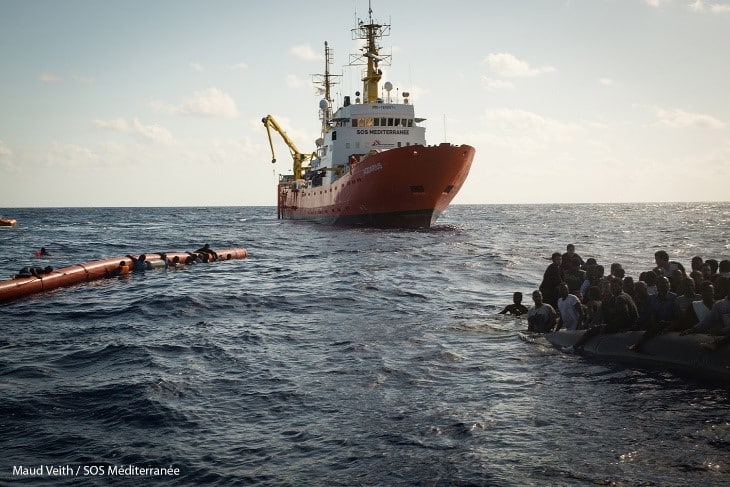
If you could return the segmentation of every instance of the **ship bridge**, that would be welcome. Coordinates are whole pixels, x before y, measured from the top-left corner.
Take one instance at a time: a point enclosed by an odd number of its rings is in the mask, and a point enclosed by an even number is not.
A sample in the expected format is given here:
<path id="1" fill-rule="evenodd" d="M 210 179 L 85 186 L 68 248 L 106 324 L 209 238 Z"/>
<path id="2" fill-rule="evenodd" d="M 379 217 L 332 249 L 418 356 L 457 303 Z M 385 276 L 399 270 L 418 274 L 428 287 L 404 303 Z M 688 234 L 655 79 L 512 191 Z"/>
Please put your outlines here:
<path id="1" fill-rule="evenodd" d="M 350 104 L 346 97 L 345 105 L 337 110 L 331 121 L 331 128 L 325 134 L 321 144 L 318 148 L 319 162 L 313 166 L 347 168 L 352 157 L 362 156 L 374 150 L 379 151 L 413 145 L 425 145 L 425 128 L 417 125 L 426 119 L 416 118 L 413 105 L 402 103 L 384 103 Z M 335 171 L 331 179 L 337 179 Z"/>

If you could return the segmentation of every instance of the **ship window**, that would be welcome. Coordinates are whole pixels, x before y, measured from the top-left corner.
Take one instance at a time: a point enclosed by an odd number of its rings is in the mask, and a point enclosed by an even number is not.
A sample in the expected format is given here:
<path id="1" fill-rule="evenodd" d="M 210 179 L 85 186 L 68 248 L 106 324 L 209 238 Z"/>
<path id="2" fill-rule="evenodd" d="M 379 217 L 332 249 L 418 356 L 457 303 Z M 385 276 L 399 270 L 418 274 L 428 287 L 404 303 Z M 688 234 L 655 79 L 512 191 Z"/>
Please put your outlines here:
<path id="1" fill-rule="evenodd" d="M 395 126 L 400 126 L 401 120 L 402 119 L 395 119 Z"/>
<path id="2" fill-rule="evenodd" d="M 385 126 L 387 125 L 386 120 L 386 118 L 384 117 L 380 119 L 381 121 L 381 126 Z"/>
<path id="3" fill-rule="evenodd" d="M 333 131 L 332 134 L 332 141 L 337 140 L 337 131 Z"/>
<path id="4" fill-rule="evenodd" d="M 354 118 L 352 120 L 352 127 L 358 127 L 358 120 Z"/>
<path id="5" fill-rule="evenodd" d="M 368 117 L 361 119 L 360 124 L 361 122 L 361 126 L 365 126 L 372 127 L 374 123 L 374 121 L 372 117 Z"/>
<path id="6" fill-rule="evenodd" d="M 408 127 L 412 127 L 413 125 L 413 121 L 412 119 L 408 119 Z"/>
<path id="7" fill-rule="evenodd" d="M 443 193 L 447 194 L 450 193 L 453 189 L 453 185 L 449 185 L 444 189 Z"/>
<path id="8" fill-rule="evenodd" d="M 350 144 L 348 141 L 346 144 L 346 149 L 349 149 L 350 148 Z"/>
<path id="9" fill-rule="evenodd" d="M 402 145 L 402 143 L 401 142 L 397 142 L 397 147 L 401 147 Z"/>
<path id="10" fill-rule="evenodd" d="M 379 118 L 375 118 L 374 121 L 374 126 L 380 126 L 380 120 Z"/>
<path id="11" fill-rule="evenodd" d="M 425 188 L 421 185 L 414 185 L 409 187 L 412 193 L 423 193 L 425 192 Z"/>
<path id="12" fill-rule="evenodd" d="M 388 126 L 393 126 L 393 122 L 394 124 L 393 118 L 388 118 Z"/>

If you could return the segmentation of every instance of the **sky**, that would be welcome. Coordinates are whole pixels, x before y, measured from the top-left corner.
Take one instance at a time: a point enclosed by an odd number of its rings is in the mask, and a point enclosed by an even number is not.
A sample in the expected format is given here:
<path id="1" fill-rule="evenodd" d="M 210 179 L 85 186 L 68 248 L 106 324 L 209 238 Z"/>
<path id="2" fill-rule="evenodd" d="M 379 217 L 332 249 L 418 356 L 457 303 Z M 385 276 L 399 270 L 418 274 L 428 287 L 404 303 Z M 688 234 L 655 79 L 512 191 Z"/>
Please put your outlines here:
<path id="1" fill-rule="evenodd" d="M 367 0 L 167 1 L 0 0 L 0 207 L 232 206 L 275 205 L 278 174 L 291 171 L 290 153 L 277 136 L 275 142 L 276 164 L 271 164 L 271 152 L 261 118 L 271 113 L 303 152 L 312 151 L 319 135 L 318 96 L 310 76 L 324 71 L 324 41 L 333 49 L 333 72 L 343 75 L 333 92 L 336 105 L 361 87 L 361 68 L 346 67 L 350 54 L 358 52 L 350 31 L 369 9 Z M 453 204 L 584 203 L 690 201 L 728 201 L 730 182 L 730 0 L 453 0 L 442 2 L 371 0 L 375 20 L 392 25 L 391 35 L 382 40 L 383 52 L 393 55 L 382 77 L 399 92 L 409 91 L 418 117 L 425 118 L 427 143 L 470 144 L 477 149 L 471 172 Z"/>

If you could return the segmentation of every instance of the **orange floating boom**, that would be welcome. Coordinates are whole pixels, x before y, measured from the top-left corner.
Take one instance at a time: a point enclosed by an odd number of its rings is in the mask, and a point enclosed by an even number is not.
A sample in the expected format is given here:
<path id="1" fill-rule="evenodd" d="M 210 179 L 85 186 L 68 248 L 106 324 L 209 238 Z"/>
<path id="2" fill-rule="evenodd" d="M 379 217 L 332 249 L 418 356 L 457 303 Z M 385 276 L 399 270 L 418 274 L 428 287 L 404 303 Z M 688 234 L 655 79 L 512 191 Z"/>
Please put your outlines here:
<path id="1" fill-rule="evenodd" d="M 10 301 L 41 292 L 121 274 L 128 273 L 133 264 L 131 259 L 127 256 L 90 262 L 59 269 L 38 277 L 34 276 L 11 279 L 0 282 L 0 303 Z M 217 252 L 219 260 L 243 259 L 247 257 L 247 250 L 243 248 L 224 249 Z M 182 266 L 190 253 L 185 252 L 164 253 L 169 260 L 179 257 Z M 146 262 L 151 263 L 151 268 L 157 267 L 152 263 L 158 262 L 162 265 L 162 254 L 146 254 Z"/>

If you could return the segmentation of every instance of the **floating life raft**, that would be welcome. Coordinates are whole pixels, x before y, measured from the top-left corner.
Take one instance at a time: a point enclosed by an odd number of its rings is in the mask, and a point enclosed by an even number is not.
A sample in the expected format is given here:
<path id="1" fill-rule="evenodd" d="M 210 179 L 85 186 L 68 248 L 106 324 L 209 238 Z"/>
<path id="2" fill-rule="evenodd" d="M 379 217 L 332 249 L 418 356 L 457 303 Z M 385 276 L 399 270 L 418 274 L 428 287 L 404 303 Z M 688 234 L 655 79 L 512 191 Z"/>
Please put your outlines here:
<path id="1" fill-rule="evenodd" d="M 9 219 L 4 218 L 0 219 L 0 226 L 15 226 L 17 223 L 18 222 L 14 219 Z"/>
<path id="2" fill-rule="evenodd" d="M 584 356 L 636 365 L 651 368 L 674 371 L 702 378 L 730 381 L 730 345 L 725 345 L 713 351 L 699 345 L 716 337 L 701 334 L 681 335 L 675 332 L 659 335 L 646 342 L 641 353 L 628 350 L 628 346 L 636 343 L 643 333 L 641 330 L 620 333 L 600 335 L 588 340 L 580 353 Z M 552 344 L 558 347 L 573 346 L 585 330 L 563 331 L 545 334 L 546 339 Z"/>
<path id="3" fill-rule="evenodd" d="M 46 273 L 39 276 L 23 277 L 0 281 L 0 303 L 13 300 L 41 292 L 108 277 L 112 277 L 127 274 L 133 267 L 133 260 L 126 256 L 85 263 L 63 268 Z M 185 252 L 173 252 L 162 254 L 145 254 L 146 269 L 164 268 L 166 264 L 163 256 L 170 261 L 179 256 L 180 265 L 185 264 L 185 259 L 192 254 Z M 217 252 L 219 260 L 244 259 L 247 255 L 247 250 L 243 248 L 224 249 Z"/>

